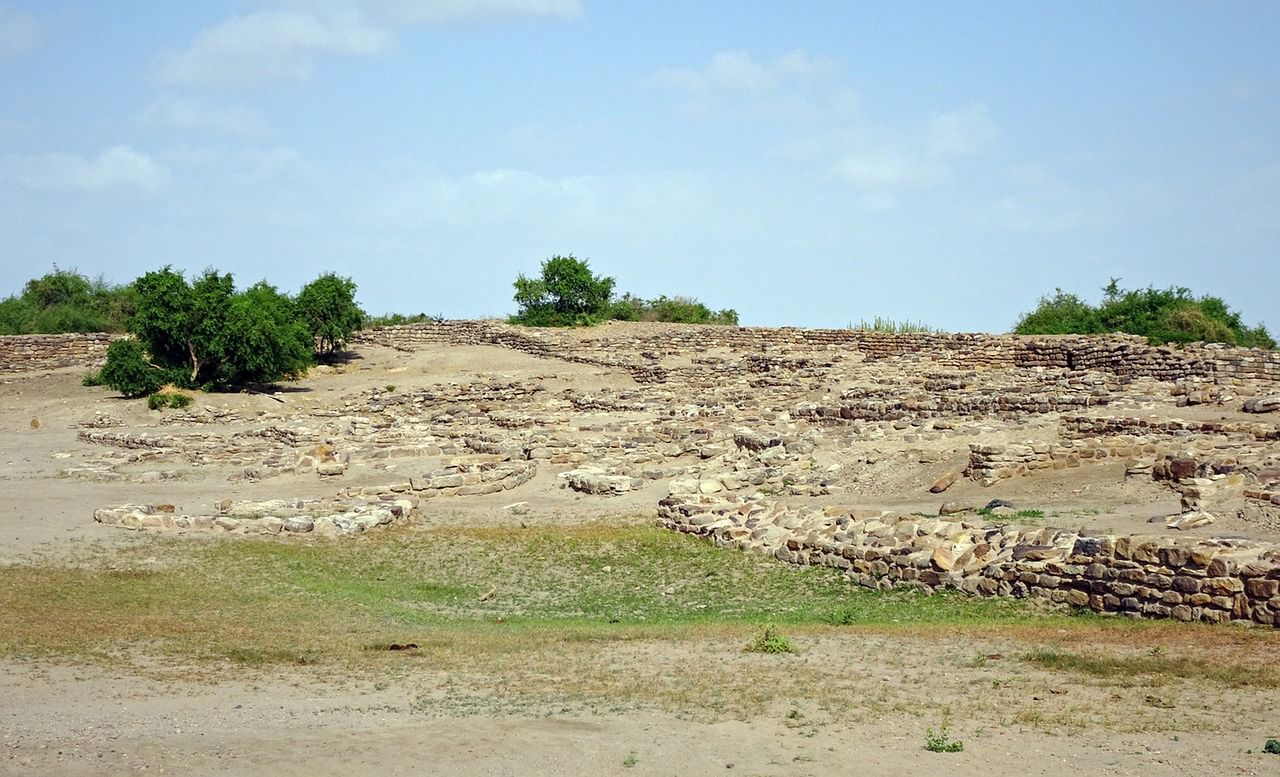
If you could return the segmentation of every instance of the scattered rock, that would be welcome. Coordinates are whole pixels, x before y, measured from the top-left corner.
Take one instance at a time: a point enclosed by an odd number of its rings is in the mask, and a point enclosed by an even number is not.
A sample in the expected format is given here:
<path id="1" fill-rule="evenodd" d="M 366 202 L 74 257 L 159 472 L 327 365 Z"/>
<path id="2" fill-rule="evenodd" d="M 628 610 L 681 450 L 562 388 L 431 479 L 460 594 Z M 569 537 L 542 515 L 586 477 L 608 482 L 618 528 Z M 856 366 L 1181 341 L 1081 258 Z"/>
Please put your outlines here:
<path id="1" fill-rule="evenodd" d="M 936 480 L 929 489 L 931 493 L 941 493 L 949 488 L 958 480 L 960 473 L 954 469 L 948 471 Z"/>

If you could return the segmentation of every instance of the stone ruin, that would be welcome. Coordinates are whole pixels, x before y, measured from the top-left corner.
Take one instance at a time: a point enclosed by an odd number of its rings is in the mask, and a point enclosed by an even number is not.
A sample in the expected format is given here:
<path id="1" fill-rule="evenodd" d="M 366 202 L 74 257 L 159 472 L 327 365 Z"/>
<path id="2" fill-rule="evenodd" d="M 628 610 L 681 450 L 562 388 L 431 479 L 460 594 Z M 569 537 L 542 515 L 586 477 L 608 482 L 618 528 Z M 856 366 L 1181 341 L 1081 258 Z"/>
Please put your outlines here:
<path id="1" fill-rule="evenodd" d="M 549 364 L 542 379 L 486 374 L 464 381 L 356 391 L 327 407 L 235 414 L 204 406 L 162 415 L 147 429 L 132 428 L 103 413 L 80 421 L 80 441 L 99 454 L 64 468 L 63 477 L 148 483 L 180 476 L 179 468 L 198 468 L 231 484 L 308 476 L 333 485 L 330 499 L 223 503 L 212 514 L 191 516 L 165 505 L 126 505 L 97 511 L 96 520 L 124 528 L 301 537 L 349 535 L 427 516 L 432 505 L 511 491 L 513 500 L 535 478 L 602 501 L 648 495 L 661 524 L 723 545 L 766 553 L 790 563 L 832 565 L 863 586 L 950 587 L 972 595 L 1027 596 L 1126 615 L 1280 624 L 1280 353 L 1204 345 L 1158 349 L 1135 337 L 963 335 L 614 323 L 586 330 L 530 330 L 492 321 L 458 321 L 383 328 L 358 334 L 355 348 L 385 347 L 407 352 L 465 346 L 515 350 Z M 952 499 L 926 516 L 875 507 L 909 496 L 939 500 L 958 483 L 995 492 L 1064 471 L 1085 469 L 1166 493 L 1181 506 L 1147 534 L 1128 535 L 1019 523 L 1017 515 L 983 514 Z M 585 365 L 618 378 L 593 389 L 555 378 L 555 363 Z M 1224 514 L 1258 528 L 1251 538 L 1215 530 Z M 40 363 L 33 350 L 0 341 L 0 354 L 24 352 L 22 366 Z M 61 342 L 48 367 L 66 360 L 67 345 Z"/>

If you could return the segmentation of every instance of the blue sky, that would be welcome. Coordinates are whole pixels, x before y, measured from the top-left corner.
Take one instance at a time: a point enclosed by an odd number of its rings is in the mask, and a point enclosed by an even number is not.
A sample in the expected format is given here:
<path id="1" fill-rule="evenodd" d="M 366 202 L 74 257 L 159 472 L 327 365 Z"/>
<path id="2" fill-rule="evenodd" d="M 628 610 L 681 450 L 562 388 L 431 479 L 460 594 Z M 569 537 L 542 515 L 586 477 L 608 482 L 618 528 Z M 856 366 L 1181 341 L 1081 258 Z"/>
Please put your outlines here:
<path id="1" fill-rule="evenodd" d="M 0 296 L 57 265 L 122 283 L 165 263 L 195 273 L 210 265 L 234 273 L 241 287 L 263 278 L 290 292 L 327 270 L 353 277 L 365 309 L 475 317 L 513 312 L 511 280 L 551 255 L 574 253 L 636 295 L 692 295 L 714 307 L 735 307 L 746 325 L 840 326 L 881 315 L 959 331 L 1004 331 L 1057 286 L 1095 300 L 1111 276 L 1129 287 L 1180 285 L 1223 297 L 1247 319 L 1280 333 L 1280 8 L 1274 2 L 883 2 L 597 2 L 593 0 L 298 0 L 80 3 L 0 1 Z"/>

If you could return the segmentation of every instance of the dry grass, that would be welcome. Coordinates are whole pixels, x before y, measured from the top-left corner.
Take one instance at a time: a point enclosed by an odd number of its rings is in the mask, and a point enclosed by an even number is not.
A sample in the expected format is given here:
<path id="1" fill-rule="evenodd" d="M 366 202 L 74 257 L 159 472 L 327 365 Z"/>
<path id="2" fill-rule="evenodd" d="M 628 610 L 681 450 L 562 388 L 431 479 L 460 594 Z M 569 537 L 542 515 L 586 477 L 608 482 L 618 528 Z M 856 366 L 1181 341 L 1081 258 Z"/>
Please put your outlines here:
<path id="1" fill-rule="evenodd" d="M 1184 705 L 1168 708 L 1193 687 L 1249 709 L 1274 703 L 1279 680 L 1271 659 L 1280 643 L 1276 633 L 1074 616 L 1034 604 L 858 590 L 832 569 L 800 569 L 646 527 L 587 526 L 570 528 L 450 529 L 397 533 L 346 544 L 153 539 L 83 567 L 25 566 L 0 568 L 0 656 L 108 659 L 116 666 L 208 676 L 207 666 L 229 663 L 249 672 L 317 665 L 328 675 L 396 677 L 420 686 L 413 708 L 424 714 L 465 712 L 480 704 L 486 713 L 656 707 L 706 719 L 752 716 L 801 699 L 825 720 L 860 720 L 954 704 L 996 723 L 1070 729 L 1100 724 L 1130 731 L 1215 726 L 1214 715 Z M 742 651 L 766 623 L 782 625 L 798 653 L 761 654 Z"/>

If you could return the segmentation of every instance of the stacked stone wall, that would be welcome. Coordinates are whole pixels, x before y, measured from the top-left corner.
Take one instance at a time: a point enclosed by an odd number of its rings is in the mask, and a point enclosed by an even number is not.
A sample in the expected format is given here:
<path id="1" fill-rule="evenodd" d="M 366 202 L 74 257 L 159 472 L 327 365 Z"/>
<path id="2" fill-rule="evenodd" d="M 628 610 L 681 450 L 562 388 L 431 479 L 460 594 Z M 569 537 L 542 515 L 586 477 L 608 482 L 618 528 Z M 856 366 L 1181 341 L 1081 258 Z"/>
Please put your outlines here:
<path id="1" fill-rule="evenodd" d="M 489 319 L 403 325 L 358 332 L 352 340 L 409 350 L 431 345 L 497 345 L 537 356 L 626 369 L 642 382 L 663 382 L 668 373 L 657 365 L 622 361 L 610 356 L 615 347 L 625 343 L 628 352 L 679 350 L 697 353 L 718 347 L 755 353 L 794 348 L 860 353 L 866 359 L 925 358 L 942 366 L 967 369 L 1029 367 L 1106 371 L 1127 378 L 1147 377 L 1168 381 L 1201 379 L 1227 384 L 1280 382 L 1280 352 L 1222 347 L 1211 345 L 1165 348 L 1150 347 L 1142 338 L 1125 335 L 1089 336 L 1031 336 L 935 333 L 898 334 L 842 329 L 759 328 L 685 325 L 608 325 L 596 330 L 525 329 Z M 120 335 L 92 333 L 80 334 L 0 336 L 0 373 L 71 366 L 96 367 L 103 362 L 108 345 Z"/>
<path id="2" fill-rule="evenodd" d="M 759 328 L 685 325 L 647 325 L 642 328 L 615 324 L 592 330 L 525 329 L 496 321 L 450 321 L 382 328 L 359 333 L 356 340 L 407 349 L 433 344 L 499 345 L 535 355 L 634 369 L 641 367 L 607 358 L 612 346 L 624 344 L 627 352 L 660 352 L 675 349 L 696 353 L 719 348 L 756 353 L 789 348 L 858 352 L 869 361 L 893 358 L 926 358 L 941 366 L 962 369 L 1023 367 L 1105 371 L 1126 378 L 1146 377 L 1164 381 L 1207 380 L 1222 383 L 1280 383 L 1280 352 L 1203 345 L 1174 348 L 1149 346 L 1144 338 L 1127 335 L 1084 336 L 1072 335 L 1045 336 L 933 333 L 896 334 L 842 329 Z M 661 379 L 660 368 L 648 367 L 650 379 Z"/>
<path id="3" fill-rule="evenodd" d="M 1050 528 L 1019 528 L 966 520 L 924 519 L 913 516 L 835 508 L 798 508 L 754 498 L 733 501 L 704 496 L 675 494 L 660 502 L 659 521 L 669 528 L 703 537 L 720 546 L 757 551 L 796 565 L 821 565 L 841 569 L 855 582 L 877 590 L 909 585 L 928 591 L 949 587 L 976 596 L 1039 596 L 1061 604 L 1132 616 L 1213 622 L 1234 621 L 1280 627 L 1280 545 L 1235 539 L 1176 539 L 1160 536 L 1098 536 Z"/>
<path id="4" fill-rule="evenodd" d="M 107 347 L 122 336 L 103 333 L 72 333 L 68 334 L 52 334 L 0 336 L 0 372 L 16 372 L 76 366 L 91 368 L 99 367 L 105 362 Z"/>

